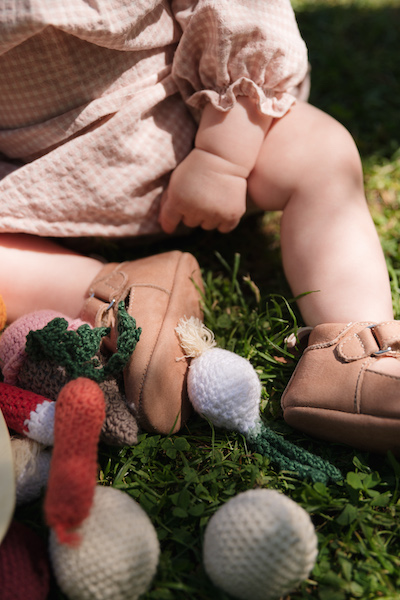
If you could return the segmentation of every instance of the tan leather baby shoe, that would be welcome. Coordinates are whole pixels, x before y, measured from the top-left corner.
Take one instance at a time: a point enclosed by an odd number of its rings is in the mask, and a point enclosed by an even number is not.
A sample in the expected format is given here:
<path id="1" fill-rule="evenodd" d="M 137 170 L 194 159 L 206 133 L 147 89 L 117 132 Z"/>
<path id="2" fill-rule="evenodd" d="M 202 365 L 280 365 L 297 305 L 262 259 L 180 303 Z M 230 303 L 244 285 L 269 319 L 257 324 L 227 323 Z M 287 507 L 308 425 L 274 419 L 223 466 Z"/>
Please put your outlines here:
<path id="1" fill-rule="evenodd" d="M 109 326 L 113 329 L 106 341 L 111 349 L 115 351 L 115 326 L 118 303 L 124 301 L 128 312 L 136 321 L 136 326 L 142 328 L 140 339 L 124 371 L 125 392 L 128 405 L 134 406 L 140 426 L 146 431 L 164 433 L 179 430 L 191 412 L 186 389 L 186 378 L 188 363 L 184 356 L 175 332 L 179 319 L 184 316 L 202 318 L 199 289 L 203 289 L 200 268 L 192 254 L 173 251 L 129 262 L 106 264 L 89 287 L 89 296 L 85 302 L 81 318 L 95 326 Z"/>
<path id="2" fill-rule="evenodd" d="M 307 346 L 281 399 L 284 417 L 288 424 L 308 434 L 325 440 L 344 443 L 359 449 L 385 453 L 388 449 L 399 456 L 400 450 L 400 321 L 377 323 L 325 324 L 316 326 L 311 332 Z"/>

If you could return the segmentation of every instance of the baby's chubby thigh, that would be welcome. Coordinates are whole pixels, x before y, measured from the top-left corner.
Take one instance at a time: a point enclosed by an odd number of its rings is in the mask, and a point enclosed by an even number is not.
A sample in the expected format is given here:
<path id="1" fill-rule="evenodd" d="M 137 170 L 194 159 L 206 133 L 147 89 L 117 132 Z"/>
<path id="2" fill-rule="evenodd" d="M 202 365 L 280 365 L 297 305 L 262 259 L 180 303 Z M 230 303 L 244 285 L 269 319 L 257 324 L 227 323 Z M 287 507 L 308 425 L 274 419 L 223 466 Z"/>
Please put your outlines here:
<path id="1" fill-rule="evenodd" d="M 359 187 L 362 180 L 361 162 L 354 140 L 346 129 L 332 117 L 315 107 L 305 102 L 297 102 L 282 118 L 275 119 L 265 138 L 260 150 L 255 166 L 248 179 L 248 192 L 252 203 L 262 210 L 283 210 L 295 192 L 299 192 L 310 198 L 314 197 L 315 191 L 335 183 L 339 178 L 343 178 Z"/>

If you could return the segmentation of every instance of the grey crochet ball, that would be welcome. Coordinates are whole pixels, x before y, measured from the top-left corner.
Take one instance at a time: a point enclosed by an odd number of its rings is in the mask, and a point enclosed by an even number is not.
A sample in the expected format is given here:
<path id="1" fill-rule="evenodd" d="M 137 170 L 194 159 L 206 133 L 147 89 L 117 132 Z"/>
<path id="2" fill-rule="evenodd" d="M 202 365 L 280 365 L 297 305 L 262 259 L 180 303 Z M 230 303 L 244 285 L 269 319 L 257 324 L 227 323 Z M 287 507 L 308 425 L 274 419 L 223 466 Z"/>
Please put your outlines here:
<path id="1" fill-rule="evenodd" d="M 292 500 L 276 491 L 264 489 L 255 489 L 238 494 L 219 509 L 210 520 L 205 531 L 203 558 L 205 569 L 210 578 L 217 587 L 242 600 L 275 600 L 291 591 L 308 576 L 314 566 L 317 555 L 317 539 L 314 528 L 308 513 Z"/>
<path id="2" fill-rule="evenodd" d="M 155 529 L 146 513 L 129 495 L 114 488 L 97 486 L 90 514 L 76 531 L 81 538 L 80 545 L 73 547 L 59 543 L 53 529 L 50 536 L 50 554 L 54 571 L 58 584 L 70 600 L 137 600 L 149 587 L 157 569 L 159 554 L 159 543 Z"/>

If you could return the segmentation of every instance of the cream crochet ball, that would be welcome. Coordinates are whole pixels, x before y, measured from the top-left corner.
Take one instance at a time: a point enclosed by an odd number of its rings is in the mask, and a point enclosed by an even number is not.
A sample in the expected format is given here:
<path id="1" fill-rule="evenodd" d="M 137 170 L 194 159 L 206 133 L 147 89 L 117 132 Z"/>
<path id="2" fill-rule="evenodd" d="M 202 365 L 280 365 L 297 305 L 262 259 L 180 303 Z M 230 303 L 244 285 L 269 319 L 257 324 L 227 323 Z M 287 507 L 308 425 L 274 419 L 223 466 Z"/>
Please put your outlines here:
<path id="1" fill-rule="evenodd" d="M 308 576 L 314 566 L 317 555 L 317 539 L 314 528 L 308 513 L 288 497 L 274 490 L 262 489 L 254 489 L 238 494 L 219 509 L 210 520 L 205 531 L 203 554 L 204 565 L 207 573 L 215 585 L 236 598 L 243 600 L 275 600 L 291 591 Z"/>
<path id="2" fill-rule="evenodd" d="M 94 500 L 90 514 L 76 531 L 81 537 L 81 542 L 76 548 L 59 543 L 53 530 L 50 536 L 50 552 L 53 568 L 59 585 L 70 600 L 136 600 L 148 589 L 157 569 L 159 554 L 159 544 L 156 532 L 149 518 L 140 506 L 129 495 L 111 487 L 96 486 Z"/>

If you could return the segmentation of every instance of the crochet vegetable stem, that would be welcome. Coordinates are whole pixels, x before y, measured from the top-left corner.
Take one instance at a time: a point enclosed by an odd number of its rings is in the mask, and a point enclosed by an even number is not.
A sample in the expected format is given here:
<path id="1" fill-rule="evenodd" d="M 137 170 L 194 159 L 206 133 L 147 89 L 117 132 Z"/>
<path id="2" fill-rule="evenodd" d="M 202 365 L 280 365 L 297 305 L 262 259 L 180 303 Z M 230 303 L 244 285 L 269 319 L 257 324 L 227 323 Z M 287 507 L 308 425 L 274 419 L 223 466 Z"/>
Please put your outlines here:
<path id="1" fill-rule="evenodd" d="M 296 473 L 302 478 L 309 478 L 314 482 L 328 483 L 329 480 L 336 481 L 341 481 L 343 477 L 339 469 L 332 464 L 318 456 L 311 453 L 306 450 L 295 445 L 285 439 L 263 424 L 262 425 L 247 433 L 246 436 L 254 451 L 267 456 L 282 469 Z"/>

